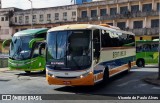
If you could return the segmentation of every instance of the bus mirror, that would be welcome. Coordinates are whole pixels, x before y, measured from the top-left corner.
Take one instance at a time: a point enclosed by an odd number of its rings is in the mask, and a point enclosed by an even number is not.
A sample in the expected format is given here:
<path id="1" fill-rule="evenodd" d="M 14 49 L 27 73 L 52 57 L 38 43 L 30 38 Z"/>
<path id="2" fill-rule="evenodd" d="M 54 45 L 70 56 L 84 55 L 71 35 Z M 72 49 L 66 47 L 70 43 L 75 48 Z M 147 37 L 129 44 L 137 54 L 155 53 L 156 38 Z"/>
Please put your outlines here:
<path id="1" fill-rule="evenodd" d="M 3 41 L 2 46 L 4 49 L 7 45 L 9 47 L 11 40 L 12 39 L 8 39 L 4 41 Z"/>
<path id="2" fill-rule="evenodd" d="M 44 42 L 40 44 L 39 44 L 38 48 L 39 52 L 39 55 L 45 55 L 45 51 L 46 43 Z"/>
<path id="3" fill-rule="evenodd" d="M 36 39 L 32 39 L 29 43 L 29 48 L 33 48 L 32 47 L 35 42 L 44 40 L 44 38 L 34 38 Z"/>

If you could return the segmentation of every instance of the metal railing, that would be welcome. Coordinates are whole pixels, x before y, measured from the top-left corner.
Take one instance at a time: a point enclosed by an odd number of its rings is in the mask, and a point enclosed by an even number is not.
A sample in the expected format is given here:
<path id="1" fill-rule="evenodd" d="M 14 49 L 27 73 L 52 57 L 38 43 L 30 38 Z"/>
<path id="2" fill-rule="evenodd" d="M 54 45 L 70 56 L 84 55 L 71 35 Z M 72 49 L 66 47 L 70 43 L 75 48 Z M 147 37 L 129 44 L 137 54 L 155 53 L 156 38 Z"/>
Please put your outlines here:
<path id="1" fill-rule="evenodd" d="M 143 28 L 133 29 L 129 29 L 129 31 L 133 32 L 136 36 L 149 35 L 155 35 L 159 34 L 159 27 L 155 27 L 153 28 Z"/>
<path id="2" fill-rule="evenodd" d="M 123 14 L 108 15 L 108 14 L 104 16 L 100 16 L 94 17 L 94 20 L 108 20 L 123 19 L 131 18 L 140 17 L 155 16 L 159 16 L 160 11 L 159 13 L 159 11 L 151 11 L 143 12 L 140 11 L 136 12 L 127 12 Z M 79 17 L 77 21 L 79 22 L 92 21 L 92 17 L 88 17 L 84 18 L 83 17 Z"/>

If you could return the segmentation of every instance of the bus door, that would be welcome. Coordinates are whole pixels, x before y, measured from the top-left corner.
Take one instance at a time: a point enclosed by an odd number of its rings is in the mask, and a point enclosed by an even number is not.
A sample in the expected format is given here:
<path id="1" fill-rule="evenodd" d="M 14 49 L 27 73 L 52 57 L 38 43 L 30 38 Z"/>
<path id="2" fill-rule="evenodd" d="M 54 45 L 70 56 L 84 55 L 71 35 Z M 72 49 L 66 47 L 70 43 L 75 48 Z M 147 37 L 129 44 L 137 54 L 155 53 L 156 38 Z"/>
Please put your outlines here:
<path id="1" fill-rule="evenodd" d="M 94 30 L 93 31 L 93 59 L 94 59 L 96 64 L 99 62 L 100 58 L 100 51 L 101 45 L 100 40 L 101 42 L 100 38 L 101 40 L 100 35 L 100 30 L 98 29 Z"/>

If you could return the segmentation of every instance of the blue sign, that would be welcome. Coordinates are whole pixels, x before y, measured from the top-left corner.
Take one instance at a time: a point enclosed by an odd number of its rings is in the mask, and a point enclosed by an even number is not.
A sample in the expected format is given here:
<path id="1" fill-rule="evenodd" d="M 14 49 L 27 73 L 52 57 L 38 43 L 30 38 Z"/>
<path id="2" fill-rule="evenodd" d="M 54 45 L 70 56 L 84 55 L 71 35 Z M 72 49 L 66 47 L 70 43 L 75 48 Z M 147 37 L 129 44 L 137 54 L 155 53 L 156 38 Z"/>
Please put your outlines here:
<path id="1" fill-rule="evenodd" d="M 85 2 L 91 2 L 93 0 L 75 0 L 75 4 L 81 4 Z"/>

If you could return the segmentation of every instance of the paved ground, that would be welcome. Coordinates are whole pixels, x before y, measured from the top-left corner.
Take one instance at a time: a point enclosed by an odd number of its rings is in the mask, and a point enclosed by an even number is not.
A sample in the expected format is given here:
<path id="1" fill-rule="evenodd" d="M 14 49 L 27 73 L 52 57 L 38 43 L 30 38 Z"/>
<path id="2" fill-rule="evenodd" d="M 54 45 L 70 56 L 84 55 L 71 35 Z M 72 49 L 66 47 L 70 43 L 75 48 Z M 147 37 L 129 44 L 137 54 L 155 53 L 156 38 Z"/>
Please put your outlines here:
<path id="1" fill-rule="evenodd" d="M 0 94 L 77 94 L 81 96 L 85 99 L 86 98 L 88 98 L 88 96 L 92 96 L 94 98 L 102 97 L 103 98 L 105 96 L 110 98 L 112 95 L 119 94 L 145 94 L 153 95 L 154 94 L 160 94 L 160 87 L 154 85 L 148 84 L 142 80 L 144 78 L 151 75 L 157 75 L 158 69 L 159 68 L 154 67 L 150 67 L 140 68 L 134 67 L 129 74 L 123 73 L 115 77 L 111 78 L 109 84 L 105 85 L 99 85 L 101 84 L 91 87 L 86 87 L 88 86 L 82 87 L 76 87 L 62 86 L 48 85 L 45 79 L 45 74 L 38 72 L 31 73 L 30 75 L 27 74 L 22 71 L 11 71 L 5 68 L 1 68 L 0 71 Z M 58 96 L 64 96 L 61 98 L 66 98 L 67 95 L 60 95 Z M 118 103 L 116 102 L 108 102 L 111 103 Z M 86 101 L 82 102 L 80 103 L 85 103 Z M 73 95 L 68 95 L 71 96 Z M 71 98 L 73 97 L 68 97 Z M 98 100 L 97 103 L 99 102 Z M 129 103 L 131 102 L 126 102 Z"/>

